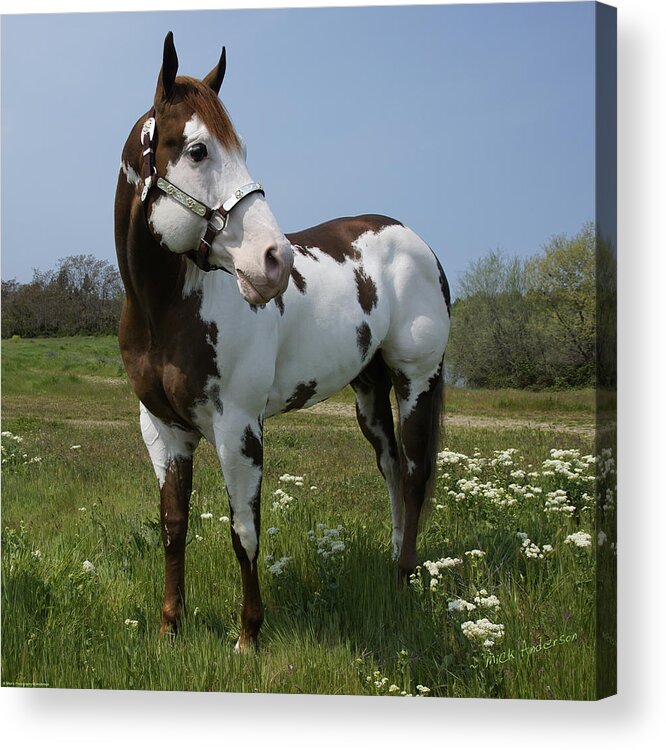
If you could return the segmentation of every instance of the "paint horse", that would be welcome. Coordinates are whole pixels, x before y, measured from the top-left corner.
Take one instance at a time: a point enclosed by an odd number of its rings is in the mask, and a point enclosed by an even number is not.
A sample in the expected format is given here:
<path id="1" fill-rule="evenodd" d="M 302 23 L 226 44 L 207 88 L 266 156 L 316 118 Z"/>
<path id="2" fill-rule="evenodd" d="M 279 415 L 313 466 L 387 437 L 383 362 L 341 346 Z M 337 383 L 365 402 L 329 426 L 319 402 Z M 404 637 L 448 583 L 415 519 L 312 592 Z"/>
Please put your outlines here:
<path id="1" fill-rule="evenodd" d="M 442 363 L 449 330 L 449 288 L 439 262 L 424 241 L 396 220 L 376 215 L 341 218 L 289 235 L 283 234 L 266 201 L 262 187 L 247 172 L 244 146 L 218 96 L 227 65 L 224 48 L 219 62 L 203 80 L 177 76 L 178 61 L 171 32 L 166 37 L 153 107 L 135 123 L 123 151 L 115 204 L 115 236 L 119 266 L 126 292 L 119 330 L 120 349 L 130 382 L 140 401 L 140 427 L 159 483 L 165 566 L 165 583 L 160 634 L 176 629 L 184 606 L 184 563 L 194 451 L 202 436 L 216 447 L 228 495 L 233 547 L 240 565 L 243 597 L 238 651 L 256 644 L 263 617 L 257 566 L 259 544 L 263 422 L 266 417 L 318 403 L 350 384 L 356 393 L 356 411 L 361 430 L 372 445 L 391 500 L 393 550 L 403 579 L 415 568 L 419 514 L 433 483 L 442 397 Z M 389 394 L 394 388 L 400 420 L 396 438 Z"/>

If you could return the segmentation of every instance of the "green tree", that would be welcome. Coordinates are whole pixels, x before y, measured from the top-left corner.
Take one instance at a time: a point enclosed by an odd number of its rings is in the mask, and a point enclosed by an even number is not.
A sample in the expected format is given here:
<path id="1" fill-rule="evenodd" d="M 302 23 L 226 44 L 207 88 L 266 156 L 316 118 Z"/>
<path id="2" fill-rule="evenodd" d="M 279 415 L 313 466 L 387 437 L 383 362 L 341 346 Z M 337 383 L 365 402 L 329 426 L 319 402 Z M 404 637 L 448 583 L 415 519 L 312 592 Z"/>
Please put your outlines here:
<path id="1" fill-rule="evenodd" d="M 594 224 L 586 224 L 575 237 L 556 236 L 544 247 L 542 253 L 526 260 L 507 256 L 496 250 L 472 263 L 460 281 L 458 295 L 453 305 L 451 338 L 447 354 L 449 371 L 455 379 L 462 379 L 471 387 L 568 387 L 590 385 L 595 383 L 596 325 L 596 268 L 597 244 Z"/>
<path id="2" fill-rule="evenodd" d="M 12 280 L 2 282 L 2 337 L 8 337 L 14 335 L 31 336 L 116 333 L 124 291 L 120 277 L 114 266 L 91 255 L 76 255 L 59 260 L 56 269 L 43 272 L 36 268 L 31 282 L 24 285 Z"/>

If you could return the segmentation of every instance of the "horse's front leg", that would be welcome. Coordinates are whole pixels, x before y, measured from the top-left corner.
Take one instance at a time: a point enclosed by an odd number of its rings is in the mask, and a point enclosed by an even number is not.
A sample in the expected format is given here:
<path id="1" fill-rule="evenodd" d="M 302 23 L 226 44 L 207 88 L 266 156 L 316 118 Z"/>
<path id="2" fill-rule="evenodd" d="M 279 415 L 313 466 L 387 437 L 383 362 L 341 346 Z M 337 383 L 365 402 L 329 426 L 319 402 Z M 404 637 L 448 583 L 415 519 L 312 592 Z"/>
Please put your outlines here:
<path id="1" fill-rule="evenodd" d="M 227 491 L 230 509 L 232 542 L 241 570 L 243 597 L 240 635 L 235 648 L 240 652 L 257 646 L 257 641 L 264 614 L 260 591 L 257 566 L 259 547 L 260 519 L 260 502 L 263 456 L 263 427 L 262 416 L 249 417 L 244 413 L 232 414 L 225 408 L 224 418 L 216 430 L 216 441 Z"/>
<path id="2" fill-rule="evenodd" d="M 196 434 L 165 423 L 151 414 L 142 403 L 140 412 L 142 434 L 150 455 L 160 488 L 160 522 L 165 553 L 165 577 L 160 636 L 169 631 L 175 633 L 184 608 L 185 596 L 185 551 L 192 480 L 193 453 L 199 439 Z"/>

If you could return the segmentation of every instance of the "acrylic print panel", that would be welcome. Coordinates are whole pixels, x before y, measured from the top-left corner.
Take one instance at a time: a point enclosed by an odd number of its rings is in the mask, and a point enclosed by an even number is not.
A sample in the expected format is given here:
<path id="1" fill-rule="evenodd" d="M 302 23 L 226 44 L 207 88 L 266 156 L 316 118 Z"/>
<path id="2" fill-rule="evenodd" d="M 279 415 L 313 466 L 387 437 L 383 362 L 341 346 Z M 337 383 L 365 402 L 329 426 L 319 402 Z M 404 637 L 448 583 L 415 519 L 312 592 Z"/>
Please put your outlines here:
<path id="1" fill-rule="evenodd" d="M 2 334 L 3 416 L 2 677 L 3 686 L 371 695 L 389 698 L 480 697 L 593 700 L 615 692 L 615 10 L 597 3 L 571 3 L 3 16 L 2 28 Z M 34 204 L 25 201 L 37 173 L 58 178 L 39 210 L 50 241 L 24 248 L 34 229 Z M 33 81 L 58 59 L 59 83 L 34 96 Z M 115 238 L 108 220 L 115 200 Z"/>

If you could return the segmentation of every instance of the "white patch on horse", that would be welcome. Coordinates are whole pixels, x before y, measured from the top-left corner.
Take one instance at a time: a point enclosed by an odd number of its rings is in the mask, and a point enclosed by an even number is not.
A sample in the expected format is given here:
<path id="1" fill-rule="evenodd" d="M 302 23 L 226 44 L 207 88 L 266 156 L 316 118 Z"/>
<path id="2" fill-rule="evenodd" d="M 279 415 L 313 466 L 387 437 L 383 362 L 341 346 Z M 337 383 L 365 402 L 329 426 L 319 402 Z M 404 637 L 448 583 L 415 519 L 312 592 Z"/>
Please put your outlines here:
<path id="1" fill-rule="evenodd" d="M 198 439 L 193 434 L 174 426 L 168 425 L 148 411 L 144 404 L 140 401 L 140 425 L 144 442 L 148 450 L 151 461 L 161 490 L 164 485 L 169 467 L 172 462 L 180 458 L 189 458 L 192 454 L 194 445 Z"/>
<path id="2" fill-rule="evenodd" d="M 120 169 L 124 174 L 128 183 L 137 186 L 140 182 L 140 178 L 136 171 L 129 164 L 122 160 L 120 164 Z"/>

